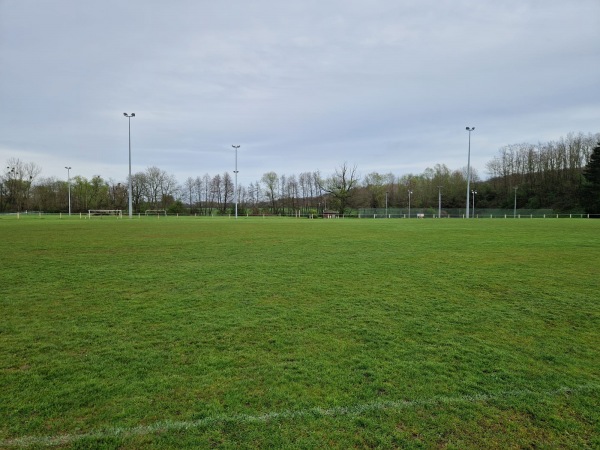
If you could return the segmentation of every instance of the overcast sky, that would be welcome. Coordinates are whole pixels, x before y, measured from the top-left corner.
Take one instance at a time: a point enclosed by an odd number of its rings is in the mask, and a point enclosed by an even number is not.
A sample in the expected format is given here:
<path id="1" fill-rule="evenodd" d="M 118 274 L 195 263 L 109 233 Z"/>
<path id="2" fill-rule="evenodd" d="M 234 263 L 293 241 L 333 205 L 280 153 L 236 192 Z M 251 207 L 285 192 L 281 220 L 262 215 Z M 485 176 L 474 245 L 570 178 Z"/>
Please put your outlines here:
<path id="1" fill-rule="evenodd" d="M 128 120 L 122 112 L 137 114 L 131 121 L 133 173 L 156 165 L 184 182 L 186 178 L 234 171 L 234 144 L 241 145 L 238 154 L 239 182 L 245 184 L 258 180 L 268 171 L 289 175 L 318 170 L 327 176 L 345 161 L 361 173 L 417 174 L 439 163 L 457 170 L 467 165 L 468 133 L 464 127 L 472 125 L 471 164 L 485 177 L 485 166 L 505 144 L 556 140 L 570 132 L 600 132 L 600 0 L 452 0 L 51 0 L 0 0 L 0 163 L 15 157 L 42 167 L 41 177 L 66 178 L 65 166 L 72 166 L 71 174 L 124 181 L 128 172 Z"/>

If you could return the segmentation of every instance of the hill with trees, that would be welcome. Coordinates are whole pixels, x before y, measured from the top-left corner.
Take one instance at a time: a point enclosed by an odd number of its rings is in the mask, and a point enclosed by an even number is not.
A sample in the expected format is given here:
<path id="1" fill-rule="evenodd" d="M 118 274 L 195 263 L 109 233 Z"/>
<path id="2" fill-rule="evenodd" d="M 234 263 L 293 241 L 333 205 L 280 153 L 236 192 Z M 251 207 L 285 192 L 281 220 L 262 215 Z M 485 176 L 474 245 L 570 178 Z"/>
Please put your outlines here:
<path id="1" fill-rule="evenodd" d="M 288 215 L 316 213 L 326 209 L 333 209 L 345 213 L 353 210 L 409 207 L 436 210 L 441 196 L 444 209 L 464 209 L 467 181 L 467 167 L 453 170 L 441 163 L 418 174 L 369 173 L 361 177 L 357 167 L 351 167 L 344 161 L 331 176 L 322 176 L 319 171 L 288 175 L 267 171 L 261 179 L 246 186 L 238 185 L 238 211 L 242 214 L 277 214 Z M 471 187 L 476 194 L 478 209 L 510 209 L 515 206 L 526 209 L 550 209 L 556 212 L 589 212 L 600 215 L 600 134 L 571 133 L 555 142 L 513 144 L 502 147 L 486 166 L 489 177 L 483 180 L 475 171 L 471 171 Z M 132 202 L 135 213 L 150 209 L 164 209 L 172 212 L 206 215 L 231 213 L 234 199 L 234 184 L 230 173 L 192 177 L 179 184 L 174 176 L 157 167 L 150 168 L 132 175 Z M 7 161 L 6 170 L 0 178 L 0 212 L 33 211 L 68 212 L 68 183 L 54 178 L 40 178 L 41 168 L 34 163 L 25 163 L 15 157 Z M 89 179 L 77 175 L 71 178 L 71 208 L 73 212 L 86 212 L 90 209 L 127 209 L 128 181 L 105 180 L 99 174 Z"/>

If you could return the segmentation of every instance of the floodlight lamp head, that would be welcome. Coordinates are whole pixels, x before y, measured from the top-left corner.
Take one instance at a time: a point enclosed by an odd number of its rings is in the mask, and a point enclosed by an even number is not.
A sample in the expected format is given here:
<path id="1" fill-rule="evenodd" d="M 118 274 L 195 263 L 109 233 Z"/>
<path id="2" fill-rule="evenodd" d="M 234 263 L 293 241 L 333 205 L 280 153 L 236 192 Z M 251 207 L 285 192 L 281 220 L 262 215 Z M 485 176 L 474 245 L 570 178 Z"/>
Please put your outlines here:
<path id="1" fill-rule="evenodd" d="M 135 117 L 135 113 L 131 113 L 131 117 Z"/>
<path id="2" fill-rule="evenodd" d="M 127 117 L 128 116 L 126 112 L 124 112 L 123 115 Z"/>

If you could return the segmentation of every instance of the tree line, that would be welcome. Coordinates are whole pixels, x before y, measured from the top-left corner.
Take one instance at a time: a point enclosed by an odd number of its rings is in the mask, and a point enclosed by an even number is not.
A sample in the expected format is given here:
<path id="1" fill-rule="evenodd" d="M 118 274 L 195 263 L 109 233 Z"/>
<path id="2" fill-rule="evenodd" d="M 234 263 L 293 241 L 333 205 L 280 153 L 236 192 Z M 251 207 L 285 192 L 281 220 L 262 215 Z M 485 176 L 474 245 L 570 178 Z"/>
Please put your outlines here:
<path id="1" fill-rule="evenodd" d="M 260 179 L 246 186 L 238 185 L 237 199 L 239 214 L 277 214 L 286 215 L 319 213 L 328 209 L 342 213 L 363 208 L 404 208 L 408 207 L 436 209 L 441 195 L 444 209 L 463 208 L 466 202 L 467 168 L 452 170 L 444 164 L 437 164 L 420 174 L 369 173 L 361 177 L 356 168 L 343 163 L 332 174 L 324 176 L 318 171 L 290 175 L 267 172 Z M 571 133 L 559 140 L 534 144 L 513 144 L 502 147 L 486 166 L 489 176 L 485 181 L 471 169 L 471 187 L 477 194 L 478 208 L 511 209 L 516 199 L 518 209 L 552 209 L 558 212 L 577 212 L 585 210 L 593 199 L 585 173 L 600 138 L 600 134 Z M 132 202 L 134 211 L 142 213 L 150 209 L 163 209 L 173 213 L 188 213 L 201 215 L 230 214 L 236 197 L 234 182 L 230 173 L 190 177 L 180 184 L 173 175 L 157 167 L 150 167 L 132 175 Z M 7 161 L 6 168 L 0 179 L 0 212 L 32 211 L 67 212 L 69 207 L 69 183 L 55 178 L 40 178 L 41 168 L 35 164 L 12 158 Z M 97 175 L 90 179 L 80 176 L 70 178 L 70 199 L 72 212 L 86 212 L 91 209 L 128 209 L 128 180 L 117 182 Z"/>

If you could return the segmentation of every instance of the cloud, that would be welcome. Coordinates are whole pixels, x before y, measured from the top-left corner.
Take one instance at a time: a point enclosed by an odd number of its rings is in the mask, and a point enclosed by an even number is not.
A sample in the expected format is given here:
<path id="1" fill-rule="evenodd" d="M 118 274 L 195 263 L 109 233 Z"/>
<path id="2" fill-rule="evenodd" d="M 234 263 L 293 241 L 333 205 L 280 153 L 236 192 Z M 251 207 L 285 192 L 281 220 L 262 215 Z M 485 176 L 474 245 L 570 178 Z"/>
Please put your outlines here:
<path id="1" fill-rule="evenodd" d="M 248 1 L 199 2 L 178 0 L 169 3 L 138 0 L 91 2 L 59 0 L 53 2 L 5 1 L 0 4 L 0 63 L 3 68 L 0 90 L 0 159 L 17 157 L 38 163 L 46 176 L 63 176 L 65 163 L 73 166 L 73 173 L 124 180 L 127 173 L 127 121 L 121 116 L 124 111 L 137 113 L 132 122 L 133 170 L 156 166 L 175 174 L 181 182 L 189 176 L 232 171 L 232 143 L 240 144 L 240 183 L 250 183 L 269 171 L 288 174 L 314 170 L 332 171 L 342 162 L 356 163 L 361 172 L 418 173 L 437 162 L 456 169 L 465 165 L 466 125 L 476 126 L 472 163 L 481 171 L 501 146 L 517 142 L 556 139 L 572 131 L 596 132 L 599 121 L 600 32 L 595 22 L 600 15 L 599 2 L 583 0 L 570 3 L 534 0 L 501 2 L 443 1 L 358 1 L 304 2 Z"/>

